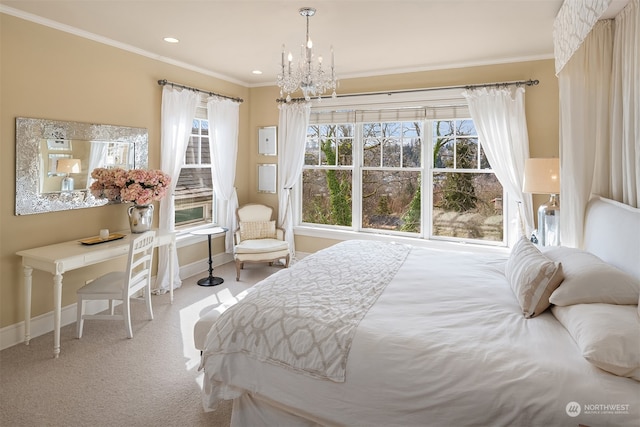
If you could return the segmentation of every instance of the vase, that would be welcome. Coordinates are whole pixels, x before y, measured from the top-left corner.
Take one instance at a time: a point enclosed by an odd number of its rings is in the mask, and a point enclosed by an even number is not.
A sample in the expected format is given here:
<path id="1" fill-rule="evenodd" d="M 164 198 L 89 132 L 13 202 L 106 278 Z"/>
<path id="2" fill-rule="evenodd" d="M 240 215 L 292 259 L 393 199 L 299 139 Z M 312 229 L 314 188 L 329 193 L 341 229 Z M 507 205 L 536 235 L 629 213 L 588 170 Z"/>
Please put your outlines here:
<path id="1" fill-rule="evenodd" d="M 153 217 L 154 207 L 151 203 L 150 205 L 133 205 L 128 208 L 128 212 L 130 228 L 132 233 L 143 233 L 150 230 L 151 228 Z"/>

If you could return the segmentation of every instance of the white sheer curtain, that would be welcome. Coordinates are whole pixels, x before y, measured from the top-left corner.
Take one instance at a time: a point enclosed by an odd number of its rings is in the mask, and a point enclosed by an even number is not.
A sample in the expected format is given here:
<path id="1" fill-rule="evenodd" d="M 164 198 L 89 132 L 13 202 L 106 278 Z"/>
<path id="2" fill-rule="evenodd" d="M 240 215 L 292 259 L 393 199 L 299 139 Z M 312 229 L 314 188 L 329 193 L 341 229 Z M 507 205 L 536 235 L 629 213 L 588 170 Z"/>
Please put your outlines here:
<path id="1" fill-rule="evenodd" d="M 104 167 L 106 162 L 108 144 L 104 142 L 98 141 L 91 141 L 90 145 L 89 164 L 87 170 L 87 189 L 95 180 L 91 176 L 92 171 L 96 168 L 100 167 Z"/>
<path id="2" fill-rule="evenodd" d="M 307 102 L 295 102 L 293 103 L 281 103 L 279 107 L 280 111 L 279 119 L 278 138 L 278 185 L 280 190 L 278 194 L 279 202 L 279 226 L 285 230 L 285 238 L 289 244 L 291 253 L 295 256 L 295 251 L 293 229 L 293 217 L 291 197 L 291 189 L 299 180 L 304 162 L 307 128 L 309 123 L 311 104 Z"/>
<path id="3" fill-rule="evenodd" d="M 210 144 L 212 168 L 211 167 L 215 195 L 219 202 L 218 209 L 221 225 L 228 227 L 226 235 L 225 248 L 227 253 L 233 253 L 233 233 L 236 227 L 235 213 L 238 206 L 238 201 L 235 185 L 236 166 L 238 146 L 239 102 L 217 97 L 210 97 L 207 103 L 207 110 L 209 125 Z"/>
<path id="4" fill-rule="evenodd" d="M 619 14 L 615 19 L 613 49 L 612 88 L 611 96 L 612 104 L 611 133 L 611 161 L 610 165 L 611 183 L 611 198 L 632 206 L 640 207 L 640 1 L 632 0 Z"/>
<path id="5" fill-rule="evenodd" d="M 528 237 L 534 228 L 532 202 L 532 196 L 522 192 L 525 159 L 529 157 L 529 146 L 524 103 L 524 88 L 518 87 L 513 90 L 509 88 L 483 88 L 465 91 L 463 95 L 467 100 L 471 116 L 473 120 L 482 146 L 497 178 L 507 192 L 510 205 L 508 211 L 517 215 L 512 214 L 509 220 L 510 235 L 510 246 L 524 232 Z M 520 226 L 520 220 L 524 226 L 524 230 Z M 521 208 L 518 203 L 522 204 Z"/>
<path id="6" fill-rule="evenodd" d="M 164 198 L 160 202 L 160 213 L 159 218 L 161 230 L 175 231 L 174 202 L 174 193 L 191 131 L 193 120 L 199 100 L 199 96 L 197 92 L 185 89 L 180 89 L 165 85 L 162 92 L 161 127 L 161 169 L 172 177 L 171 186 L 168 192 L 169 196 Z M 170 254 L 166 246 L 158 247 L 158 269 L 155 293 L 164 293 L 168 291 L 172 280 L 174 289 L 180 287 L 182 283 L 179 274 L 179 268 L 175 268 L 173 279 L 169 278 L 169 257 L 174 256 L 174 266 L 179 266 L 176 251 Z"/>

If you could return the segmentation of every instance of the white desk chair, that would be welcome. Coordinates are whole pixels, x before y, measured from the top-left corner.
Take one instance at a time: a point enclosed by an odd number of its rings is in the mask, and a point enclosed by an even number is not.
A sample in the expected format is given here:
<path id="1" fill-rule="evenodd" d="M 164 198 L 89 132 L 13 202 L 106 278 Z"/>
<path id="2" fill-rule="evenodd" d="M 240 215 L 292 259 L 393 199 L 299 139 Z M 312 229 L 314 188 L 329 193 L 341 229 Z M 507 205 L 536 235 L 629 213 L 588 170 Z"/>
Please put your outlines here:
<path id="1" fill-rule="evenodd" d="M 77 338 L 82 337 L 84 319 L 115 320 L 124 320 L 128 339 L 133 337 L 130 312 L 130 298 L 143 289 L 143 298 L 146 302 L 147 309 L 151 320 L 153 319 L 153 314 L 151 302 L 151 271 L 154 246 L 155 231 L 149 231 L 139 235 L 131 240 L 126 270 L 106 273 L 77 290 Z M 84 314 L 84 304 L 85 300 L 109 300 L 109 308 L 110 314 L 104 314 L 88 315 Z M 114 314 L 113 300 L 119 300 L 123 301 L 122 314 Z"/>

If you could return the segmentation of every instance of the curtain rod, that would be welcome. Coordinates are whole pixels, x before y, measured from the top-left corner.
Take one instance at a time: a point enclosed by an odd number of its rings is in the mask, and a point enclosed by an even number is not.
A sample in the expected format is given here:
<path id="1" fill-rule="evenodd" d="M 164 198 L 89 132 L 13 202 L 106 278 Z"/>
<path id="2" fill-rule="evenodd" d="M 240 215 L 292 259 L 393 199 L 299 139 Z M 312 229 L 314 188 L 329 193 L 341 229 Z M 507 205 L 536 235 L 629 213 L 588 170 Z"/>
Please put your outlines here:
<path id="1" fill-rule="evenodd" d="M 171 85 L 171 86 L 203 93 L 207 94 L 210 96 L 215 96 L 231 100 L 239 103 L 243 103 L 243 99 L 219 94 L 213 92 L 200 89 L 179 84 L 178 83 L 170 82 L 165 79 L 162 79 L 157 81 L 158 84 L 162 86 L 167 85 Z"/>
<path id="2" fill-rule="evenodd" d="M 389 95 L 405 93 L 424 92 L 429 91 L 451 89 L 464 89 L 468 90 L 478 88 L 496 87 L 521 86 L 534 86 L 539 84 L 539 80 L 534 80 L 530 79 L 528 80 L 480 84 L 465 85 L 414 89 L 389 91 L 346 94 L 337 95 L 338 98 L 343 97 L 371 96 L 374 95 Z M 305 98 L 293 98 L 288 102 L 300 102 L 305 101 Z M 276 100 L 279 103 L 286 103 L 287 101 L 281 97 Z M 327 96 L 320 96 L 321 99 L 331 98 L 333 96 L 329 95 Z M 311 99 L 319 99 L 315 97 Z"/>

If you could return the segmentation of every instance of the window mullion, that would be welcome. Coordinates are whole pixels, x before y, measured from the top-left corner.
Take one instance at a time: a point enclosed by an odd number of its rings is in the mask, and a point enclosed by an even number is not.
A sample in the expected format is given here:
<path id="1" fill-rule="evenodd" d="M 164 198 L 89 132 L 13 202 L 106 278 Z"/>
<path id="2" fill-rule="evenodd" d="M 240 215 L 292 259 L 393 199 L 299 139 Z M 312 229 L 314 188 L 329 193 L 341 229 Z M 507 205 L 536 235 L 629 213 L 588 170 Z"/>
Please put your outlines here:
<path id="1" fill-rule="evenodd" d="M 423 123 L 423 167 L 421 183 L 421 220 L 422 224 L 421 231 L 421 238 L 425 239 L 429 239 L 432 234 L 432 229 L 431 212 L 433 212 L 433 197 L 432 193 L 433 187 L 433 151 L 433 122 L 426 119 Z"/>
<path id="2" fill-rule="evenodd" d="M 362 227 L 362 205 L 361 201 L 362 195 L 362 173 L 363 159 L 362 154 L 364 142 L 363 139 L 363 128 L 362 123 L 354 123 L 354 129 L 353 154 L 352 169 L 353 167 L 352 178 L 352 229 L 355 231 L 360 231 Z"/>

